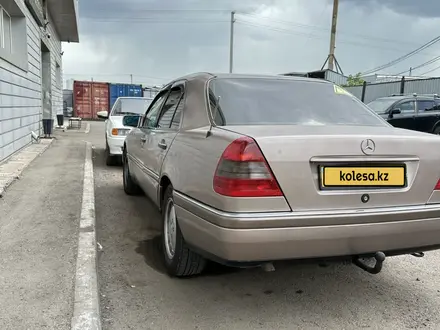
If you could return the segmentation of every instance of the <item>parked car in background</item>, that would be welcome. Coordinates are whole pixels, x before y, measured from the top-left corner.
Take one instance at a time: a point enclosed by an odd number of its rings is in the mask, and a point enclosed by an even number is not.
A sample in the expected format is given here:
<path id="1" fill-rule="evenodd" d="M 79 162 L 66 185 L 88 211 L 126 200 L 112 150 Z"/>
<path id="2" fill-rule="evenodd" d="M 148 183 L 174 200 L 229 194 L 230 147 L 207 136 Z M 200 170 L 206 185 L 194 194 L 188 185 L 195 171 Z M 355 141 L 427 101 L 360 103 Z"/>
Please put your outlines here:
<path id="1" fill-rule="evenodd" d="M 392 125 L 396 127 L 436 134 L 440 134 L 440 98 L 436 95 L 422 95 L 412 94 L 410 95 L 398 95 L 379 98 L 369 103 L 368 106 L 385 119 Z"/>
<path id="2" fill-rule="evenodd" d="M 178 79 L 165 86 L 155 98 L 144 116 L 124 116 L 124 123 L 134 128 L 126 137 L 123 149 L 123 183 L 125 192 L 130 195 L 144 192 L 161 211 L 163 220 L 162 233 L 163 256 L 168 272 L 173 276 L 187 276 L 201 273 L 208 259 L 235 266 L 264 265 L 277 260 L 337 257 L 348 257 L 357 265 L 373 274 L 379 272 L 386 256 L 408 254 L 440 248 L 440 138 L 431 134 L 395 129 L 355 97 L 330 82 L 310 78 L 199 73 Z M 363 262 L 361 257 L 373 257 L 377 261 L 373 267 Z"/>
<path id="3" fill-rule="evenodd" d="M 132 127 L 124 126 L 122 120 L 124 115 L 133 114 L 144 114 L 146 110 L 152 101 L 152 98 L 142 97 L 119 97 L 115 102 L 109 114 L 107 111 L 102 111 L 97 113 L 99 118 L 106 119 L 105 124 L 105 133 L 106 147 L 105 151 L 106 163 L 109 166 L 115 165 L 121 158 L 123 144 L 126 136 Z"/>

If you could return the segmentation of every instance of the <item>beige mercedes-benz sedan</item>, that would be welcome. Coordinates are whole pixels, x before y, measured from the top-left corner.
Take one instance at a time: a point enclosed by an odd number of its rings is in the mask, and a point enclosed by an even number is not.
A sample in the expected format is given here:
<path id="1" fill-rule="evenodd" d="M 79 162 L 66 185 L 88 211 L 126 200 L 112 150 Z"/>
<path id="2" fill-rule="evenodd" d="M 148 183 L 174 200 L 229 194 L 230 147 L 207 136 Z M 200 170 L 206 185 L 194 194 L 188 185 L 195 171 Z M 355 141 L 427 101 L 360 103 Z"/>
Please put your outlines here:
<path id="1" fill-rule="evenodd" d="M 394 128 L 360 101 L 340 87 L 323 80 L 288 77 L 198 73 L 174 80 L 162 89 L 143 116 L 124 116 L 124 124 L 135 127 L 126 138 L 123 153 L 123 181 L 125 192 L 130 195 L 143 192 L 160 208 L 163 218 L 163 257 L 170 276 L 193 276 L 203 270 L 207 259 L 233 266 L 271 265 L 276 260 L 346 257 L 365 270 L 373 274 L 379 272 L 385 257 L 404 254 L 423 256 L 423 252 L 440 248 L 440 136 Z M 372 258 L 375 264 L 366 263 L 364 258 Z"/>

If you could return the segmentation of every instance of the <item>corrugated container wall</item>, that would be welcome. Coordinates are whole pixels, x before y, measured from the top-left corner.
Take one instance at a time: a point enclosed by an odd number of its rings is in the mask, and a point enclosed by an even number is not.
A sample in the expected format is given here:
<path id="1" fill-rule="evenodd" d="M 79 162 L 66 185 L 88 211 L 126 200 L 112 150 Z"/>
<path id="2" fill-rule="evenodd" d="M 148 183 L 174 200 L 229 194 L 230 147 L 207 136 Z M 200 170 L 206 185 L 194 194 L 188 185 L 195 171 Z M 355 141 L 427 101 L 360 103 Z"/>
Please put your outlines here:
<path id="1" fill-rule="evenodd" d="M 347 84 L 348 77 L 345 76 L 336 72 L 330 70 L 326 70 L 325 75 L 325 80 L 330 81 L 338 85 L 343 85 Z"/>
<path id="2" fill-rule="evenodd" d="M 143 95 L 142 85 L 124 84 L 110 84 L 109 87 L 110 101 L 109 108 L 111 109 L 113 106 L 118 97 L 142 97 Z"/>
<path id="3" fill-rule="evenodd" d="M 73 86 L 74 106 L 74 116 L 79 117 L 85 119 L 97 119 L 97 112 L 102 111 L 109 111 L 109 87 L 108 83 L 95 82 L 79 81 L 75 81 Z"/>

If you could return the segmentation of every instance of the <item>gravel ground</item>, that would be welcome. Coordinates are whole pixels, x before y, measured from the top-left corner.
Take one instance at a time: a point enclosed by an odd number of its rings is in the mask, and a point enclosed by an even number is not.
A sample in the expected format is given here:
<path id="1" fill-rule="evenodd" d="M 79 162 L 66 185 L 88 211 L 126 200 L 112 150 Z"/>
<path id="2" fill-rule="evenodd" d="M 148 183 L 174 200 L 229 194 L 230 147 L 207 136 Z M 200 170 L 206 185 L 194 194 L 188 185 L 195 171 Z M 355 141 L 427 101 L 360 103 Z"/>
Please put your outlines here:
<path id="1" fill-rule="evenodd" d="M 98 240 L 103 246 L 99 261 L 99 270 L 103 324 L 104 329 L 165 329 L 169 330 L 206 329 L 379 329 L 440 329 L 440 282 L 439 278 L 440 252 L 427 253 L 424 259 L 406 256 L 387 259 L 382 272 L 378 275 L 371 275 L 352 265 L 332 264 L 327 265 L 309 264 L 277 263 L 275 272 L 267 273 L 259 269 L 238 270 L 213 265 L 201 276 L 189 279 L 171 279 L 165 274 L 157 252 L 157 237 L 160 219 L 158 213 L 145 197 L 128 197 L 123 192 L 121 167 L 105 167 L 103 152 L 103 123 L 93 123 L 90 139 L 96 145 L 94 163 Z"/>

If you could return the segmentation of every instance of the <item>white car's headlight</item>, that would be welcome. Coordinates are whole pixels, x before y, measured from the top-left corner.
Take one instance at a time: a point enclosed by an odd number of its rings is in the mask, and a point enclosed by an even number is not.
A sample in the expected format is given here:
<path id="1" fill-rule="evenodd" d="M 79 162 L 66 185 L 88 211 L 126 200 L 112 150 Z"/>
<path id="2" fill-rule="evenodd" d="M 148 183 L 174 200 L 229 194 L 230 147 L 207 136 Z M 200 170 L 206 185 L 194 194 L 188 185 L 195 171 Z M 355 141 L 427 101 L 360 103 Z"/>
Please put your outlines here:
<path id="1" fill-rule="evenodd" d="M 118 128 L 113 128 L 111 132 L 112 136 L 124 136 L 128 135 L 128 134 L 130 131 L 130 129 Z"/>

